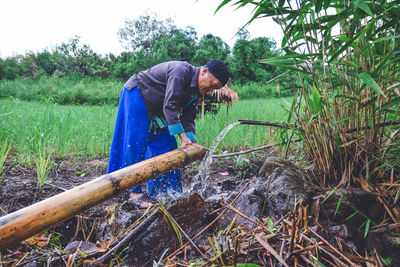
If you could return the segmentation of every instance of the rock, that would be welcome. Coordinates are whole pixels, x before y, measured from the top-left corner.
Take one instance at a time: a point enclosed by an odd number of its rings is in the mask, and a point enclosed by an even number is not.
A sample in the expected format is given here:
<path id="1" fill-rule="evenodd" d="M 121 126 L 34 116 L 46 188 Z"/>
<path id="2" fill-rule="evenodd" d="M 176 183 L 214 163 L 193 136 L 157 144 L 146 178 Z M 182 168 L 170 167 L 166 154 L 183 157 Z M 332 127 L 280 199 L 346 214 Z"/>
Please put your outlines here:
<path id="1" fill-rule="evenodd" d="M 339 223 L 346 222 L 346 224 L 358 227 L 366 220 L 365 216 L 374 222 L 378 222 L 384 220 L 385 210 L 383 207 L 378 201 L 376 195 L 370 192 L 361 189 L 353 188 L 340 188 L 331 194 L 331 190 L 313 198 L 315 200 L 319 200 L 320 210 L 318 216 L 320 220 L 325 220 L 334 221 Z M 355 211 L 359 211 L 355 215 Z"/>
<path id="2" fill-rule="evenodd" d="M 310 201 L 310 195 L 307 191 L 304 183 L 305 179 L 298 167 L 294 166 L 291 162 L 274 157 L 271 157 L 266 159 L 258 175 L 258 192 L 267 195 L 267 211 L 269 215 L 284 215 L 293 209 L 297 201 L 302 199 L 304 203 Z"/>

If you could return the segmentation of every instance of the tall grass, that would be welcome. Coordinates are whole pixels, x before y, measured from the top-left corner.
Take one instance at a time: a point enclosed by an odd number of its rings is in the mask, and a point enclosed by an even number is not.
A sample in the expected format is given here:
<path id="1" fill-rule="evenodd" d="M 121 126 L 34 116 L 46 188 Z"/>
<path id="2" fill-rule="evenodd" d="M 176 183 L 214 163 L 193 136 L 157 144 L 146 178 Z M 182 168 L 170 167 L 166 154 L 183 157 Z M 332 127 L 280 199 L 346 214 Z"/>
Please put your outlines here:
<path id="1" fill-rule="evenodd" d="M 17 98 L 21 100 L 42 102 L 64 104 L 77 104 L 100 105 L 109 104 L 118 105 L 119 94 L 123 86 L 124 82 L 116 79 L 110 79 L 104 80 L 97 78 L 84 78 L 71 76 L 62 78 L 54 77 L 50 77 L 38 80 L 28 79 L 5 80 L 0 82 L 0 98 L 9 97 Z"/>
<path id="2" fill-rule="evenodd" d="M 4 80 L 0 82 L 0 98 L 4 98 L 13 97 L 21 100 L 50 103 L 55 103 L 64 105 L 69 104 L 102 105 L 108 104 L 117 106 L 120 92 L 125 82 L 117 79 L 104 79 L 89 77 L 84 78 L 80 77 L 68 76 L 66 77 L 50 77 L 37 80 L 29 79 Z M 237 92 L 241 100 L 265 98 L 273 96 L 277 97 L 293 95 L 295 90 L 287 90 L 283 86 L 279 86 L 272 84 L 250 82 L 242 85 L 233 83 L 230 87 Z"/>
<path id="3" fill-rule="evenodd" d="M 196 134 L 199 144 L 209 147 L 218 134 L 228 125 L 238 120 L 255 120 L 279 122 L 284 120 L 288 116 L 286 111 L 290 106 L 291 98 L 268 98 L 264 99 L 256 99 L 239 101 L 230 108 L 228 113 L 224 104 L 216 115 L 210 114 L 205 115 L 204 120 L 200 119 L 196 119 Z M 271 128 L 263 126 L 243 125 L 238 125 L 233 128 L 227 134 L 216 150 L 228 150 L 232 151 L 236 149 L 248 147 L 254 147 L 277 141 L 277 137 L 272 134 L 276 130 L 271 131 Z"/>
<path id="4" fill-rule="evenodd" d="M 47 153 L 59 157 L 70 155 L 82 157 L 103 157 L 108 156 L 112 138 L 117 110 L 116 106 L 111 105 L 99 106 L 63 106 L 58 104 L 29 102 L 13 99 L 0 99 L 0 143 L 8 140 L 13 146 L 17 154 L 26 158 L 35 158 L 46 148 Z M 284 106 L 290 104 L 290 99 L 283 99 L 273 98 L 269 99 L 262 99 L 241 101 L 231 107 L 228 114 L 224 105 L 217 115 L 206 114 L 204 120 L 196 119 L 196 132 L 198 143 L 208 147 L 224 127 L 231 123 L 240 119 L 263 120 L 276 121 L 284 118 Z M 264 126 L 239 125 L 232 129 L 220 144 L 219 149 L 233 150 L 240 147 L 252 147 L 265 144 L 268 140 L 272 138 L 270 130 Z"/>
<path id="5" fill-rule="evenodd" d="M 4 176 L 4 165 L 5 161 L 7 158 L 9 154 L 11 147 L 7 139 L 5 141 L 4 140 L 0 146 L 0 182 L 1 182 Z"/>
<path id="6" fill-rule="evenodd" d="M 277 83 L 263 83 L 249 82 L 245 84 L 236 84 L 234 83 L 228 86 L 237 92 L 240 99 L 244 100 L 253 99 L 267 98 L 272 97 L 286 97 L 295 95 L 296 88 L 292 87 L 287 87 L 287 85 L 282 86 Z"/>
<path id="7" fill-rule="evenodd" d="M 15 148 L 17 154 L 22 155 L 27 154 L 31 155 L 38 154 L 42 149 L 46 147 L 49 153 L 58 156 L 72 155 L 89 157 L 104 156 L 109 153 L 109 148 L 114 127 L 117 108 L 111 105 L 99 106 L 64 106 L 56 104 L 28 102 L 14 99 L 2 99 L 0 102 L 0 112 L 1 116 L 0 125 L 0 143 L 7 139 Z"/>

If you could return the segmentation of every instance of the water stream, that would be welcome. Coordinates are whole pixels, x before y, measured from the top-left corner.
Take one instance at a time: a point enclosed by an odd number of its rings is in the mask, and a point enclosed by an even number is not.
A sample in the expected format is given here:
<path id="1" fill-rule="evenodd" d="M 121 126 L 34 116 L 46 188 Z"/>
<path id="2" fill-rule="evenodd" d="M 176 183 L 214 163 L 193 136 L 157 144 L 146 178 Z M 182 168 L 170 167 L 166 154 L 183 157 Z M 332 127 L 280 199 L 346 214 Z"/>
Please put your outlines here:
<path id="1" fill-rule="evenodd" d="M 224 128 L 218 136 L 214 139 L 212 144 L 209 149 L 200 165 L 198 174 L 194 177 L 193 185 L 194 184 L 202 184 L 209 179 L 210 175 L 210 168 L 212 160 L 212 157 L 215 150 L 218 145 L 225 136 L 232 128 L 241 123 L 238 121 L 231 124 Z"/>

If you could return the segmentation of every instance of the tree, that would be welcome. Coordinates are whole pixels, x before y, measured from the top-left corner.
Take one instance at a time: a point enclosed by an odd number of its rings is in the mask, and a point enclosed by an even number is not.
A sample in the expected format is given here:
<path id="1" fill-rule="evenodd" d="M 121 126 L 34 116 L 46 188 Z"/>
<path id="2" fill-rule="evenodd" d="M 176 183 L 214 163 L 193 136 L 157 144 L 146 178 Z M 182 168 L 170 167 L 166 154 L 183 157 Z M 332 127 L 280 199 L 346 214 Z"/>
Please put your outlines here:
<path id="1" fill-rule="evenodd" d="M 195 53 L 193 59 L 193 63 L 196 65 L 202 65 L 206 64 L 209 60 L 213 59 L 217 59 L 222 61 L 226 61 L 230 53 L 230 49 L 228 45 L 219 37 L 211 34 L 206 34 L 208 35 L 203 36 L 199 42 Z"/>
<path id="2" fill-rule="evenodd" d="M 134 20 L 126 20 L 124 27 L 119 29 L 118 33 L 121 44 L 122 42 L 125 48 L 132 51 L 138 51 L 142 49 L 149 52 L 157 41 L 165 37 L 169 36 L 171 30 L 176 28 L 174 21 L 170 17 L 163 20 L 156 18 L 159 17 L 155 14 L 150 14 L 146 13 L 145 15 L 142 15 L 138 18 Z"/>
<path id="3" fill-rule="evenodd" d="M 103 71 L 103 62 L 100 56 L 91 49 L 89 45 L 85 44 L 80 44 L 80 37 L 76 36 L 75 38 L 70 39 L 68 43 L 63 43 L 58 47 L 53 55 L 57 64 L 57 75 L 64 76 L 69 74 L 73 74 L 93 76 L 97 73 Z"/>
<path id="4" fill-rule="evenodd" d="M 154 48 L 152 52 L 155 58 L 157 58 L 162 61 L 175 60 L 179 60 L 191 62 L 196 52 L 197 33 L 193 27 L 187 27 L 186 30 L 180 29 L 172 29 L 168 35 L 155 43 Z"/>
<path id="5" fill-rule="evenodd" d="M 258 61 L 265 58 L 269 58 L 277 55 L 276 44 L 274 40 L 270 38 L 263 37 L 259 37 L 252 40 L 238 39 L 235 43 L 233 50 L 232 63 L 232 70 L 234 78 L 237 81 L 244 83 L 249 81 L 262 82 L 266 81 L 272 78 L 276 69 L 275 67 L 264 65 L 266 64 L 260 64 Z"/>

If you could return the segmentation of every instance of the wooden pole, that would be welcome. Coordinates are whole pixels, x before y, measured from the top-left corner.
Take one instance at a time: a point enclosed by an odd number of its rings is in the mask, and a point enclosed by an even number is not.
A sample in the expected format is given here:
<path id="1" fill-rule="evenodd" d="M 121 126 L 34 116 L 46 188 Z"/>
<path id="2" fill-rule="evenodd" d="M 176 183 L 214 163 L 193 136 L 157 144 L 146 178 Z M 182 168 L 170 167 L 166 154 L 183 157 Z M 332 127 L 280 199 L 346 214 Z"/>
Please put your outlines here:
<path id="1" fill-rule="evenodd" d="M 9 214 L 0 218 L 0 249 L 6 248 L 11 245 L 27 238 L 49 227 L 64 221 L 81 212 L 97 204 L 131 188 L 181 167 L 190 162 L 203 158 L 207 150 L 205 147 L 192 147 L 184 149 L 178 149 L 138 163 L 108 174 L 99 177 L 91 181 L 47 199 Z"/>
<path id="2" fill-rule="evenodd" d="M 205 106 L 205 102 L 204 95 L 202 95 L 202 99 L 201 110 L 201 119 L 204 120 Z"/>

